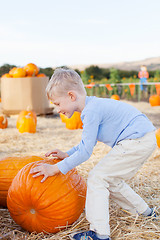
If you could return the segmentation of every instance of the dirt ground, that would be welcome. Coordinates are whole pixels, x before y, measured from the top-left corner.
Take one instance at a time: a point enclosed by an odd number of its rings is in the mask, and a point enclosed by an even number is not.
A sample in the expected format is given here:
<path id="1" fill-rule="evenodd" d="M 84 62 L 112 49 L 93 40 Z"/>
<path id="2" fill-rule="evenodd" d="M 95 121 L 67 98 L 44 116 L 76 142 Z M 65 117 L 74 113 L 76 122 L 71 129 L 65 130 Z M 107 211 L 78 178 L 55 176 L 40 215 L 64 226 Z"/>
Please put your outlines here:
<path id="1" fill-rule="evenodd" d="M 45 153 L 50 150 L 56 148 L 66 151 L 80 142 L 82 130 L 81 129 L 75 130 L 70 130 L 66 129 L 64 123 L 62 123 L 58 115 L 54 114 L 53 115 L 43 116 L 37 116 L 37 132 L 33 134 L 26 133 L 20 134 L 16 128 L 17 115 L 13 115 L 8 118 L 8 128 L 4 130 L 0 129 L 0 159 L 10 156 L 28 156 L 33 155 L 44 156 Z M 122 239 L 133 240 L 146 239 L 160 239 L 160 223 L 158 217 L 158 221 L 153 223 L 151 220 L 144 221 L 141 217 L 134 217 L 125 212 L 113 203 L 111 202 L 110 206 L 111 218 L 110 222 L 111 224 L 112 240 Z M 157 146 L 156 150 L 136 175 L 129 183 L 147 202 L 152 208 L 152 206 L 156 208 L 157 213 L 160 213 L 159 205 L 160 201 L 160 190 L 159 186 L 160 180 L 160 150 Z M 72 229 L 72 227 L 57 234 L 51 234 L 48 236 L 37 234 L 30 234 L 21 229 L 20 226 L 16 225 L 9 215 L 8 210 L 0 209 L 0 217 L 1 221 L 0 226 L 0 232 L 3 236 L 6 233 L 11 231 L 14 236 L 12 239 L 68 239 L 67 235 Z M 94 166 L 111 148 L 102 143 L 98 142 L 90 159 L 76 168 L 85 179 L 87 179 L 88 173 Z M 132 102 L 124 101 L 134 106 L 147 115 L 148 118 L 152 121 L 156 128 L 160 128 L 160 106 L 156 107 L 151 107 L 149 103 L 145 102 Z M 83 228 L 88 228 L 88 224 L 83 213 L 81 224 L 76 226 L 78 229 Z"/>

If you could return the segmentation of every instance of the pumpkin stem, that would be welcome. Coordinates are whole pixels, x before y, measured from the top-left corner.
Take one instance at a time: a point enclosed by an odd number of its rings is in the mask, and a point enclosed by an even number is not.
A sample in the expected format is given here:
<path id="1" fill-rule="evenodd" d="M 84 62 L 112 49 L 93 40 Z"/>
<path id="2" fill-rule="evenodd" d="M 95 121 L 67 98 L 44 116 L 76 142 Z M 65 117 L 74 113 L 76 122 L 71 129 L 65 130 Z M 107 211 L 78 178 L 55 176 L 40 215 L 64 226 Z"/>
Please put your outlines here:
<path id="1" fill-rule="evenodd" d="M 26 110 L 29 111 L 31 111 L 31 107 L 28 105 Z"/>
<path id="2" fill-rule="evenodd" d="M 33 72 L 32 77 L 35 77 L 36 73 L 36 69 L 34 69 Z"/>

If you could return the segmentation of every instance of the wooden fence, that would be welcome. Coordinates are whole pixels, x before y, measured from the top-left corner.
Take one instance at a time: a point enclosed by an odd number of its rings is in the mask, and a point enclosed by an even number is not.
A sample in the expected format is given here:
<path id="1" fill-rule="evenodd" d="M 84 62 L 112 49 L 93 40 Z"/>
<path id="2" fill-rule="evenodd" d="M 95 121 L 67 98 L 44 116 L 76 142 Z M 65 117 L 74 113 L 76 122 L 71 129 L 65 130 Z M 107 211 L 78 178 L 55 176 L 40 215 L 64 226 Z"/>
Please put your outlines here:
<path id="1" fill-rule="evenodd" d="M 121 99 L 133 100 L 135 101 L 148 100 L 150 96 L 154 94 L 159 94 L 160 96 L 160 82 L 148 82 L 143 85 L 143 86 L 146 91 L 142 90 L 144 91 L 141 90 L 140 83 L 127 83 L 107 84 L 96 84 L 92 83 L 87 85 L 85 85 L 87 93 L 89 96 L 106 97 L 110 97 L 114 94 L 118 94 L 119 95 Z"/>

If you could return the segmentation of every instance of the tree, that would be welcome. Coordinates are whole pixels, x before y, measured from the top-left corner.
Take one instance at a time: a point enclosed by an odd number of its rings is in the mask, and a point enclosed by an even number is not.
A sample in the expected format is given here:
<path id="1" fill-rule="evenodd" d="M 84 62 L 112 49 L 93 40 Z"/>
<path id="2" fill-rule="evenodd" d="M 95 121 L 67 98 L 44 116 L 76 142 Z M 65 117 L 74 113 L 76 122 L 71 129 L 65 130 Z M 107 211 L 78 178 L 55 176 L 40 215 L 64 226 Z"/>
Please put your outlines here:
<path id="1" fill-rule="evenodd" d="M 40 68 L 40 73 L 43 73 L 50 78 L 51 78 L 52 74 L 53 76 L 54 70 L 54 69 L 50 67 L 46 68 Z"/>
<path id="2" fill-rule="evenodd" d="M 97 66 L 92 65 L 92 66 L 89 67 L 85 69 L 86 73 L 90 76 L 93 76 L 95 80 L 101 80 L 99 79 L 103 78 L 103 76 L 102 69 Z"/>

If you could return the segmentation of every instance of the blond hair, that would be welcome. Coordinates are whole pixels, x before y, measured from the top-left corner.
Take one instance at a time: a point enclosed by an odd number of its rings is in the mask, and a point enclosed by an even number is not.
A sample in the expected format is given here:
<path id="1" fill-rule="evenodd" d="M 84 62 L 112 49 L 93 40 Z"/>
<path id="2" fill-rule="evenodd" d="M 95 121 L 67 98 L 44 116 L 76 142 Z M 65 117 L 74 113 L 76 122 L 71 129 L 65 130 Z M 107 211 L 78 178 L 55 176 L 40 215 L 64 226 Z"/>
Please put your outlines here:
<path id="1" fill-rule="evenodd" d="M 86 90 L 85 89 L 81 78 L 77 72 L 71 69 L 59 68 L 57 68 L 51 78 L 46 88 L 46 92 L 49 99 L 53 98 L 52 97 L 52 95 L 63 95 L 68 93 L 68 91 L 75 90 L 80 93 L 82 94 L 86 94 Z"/>

